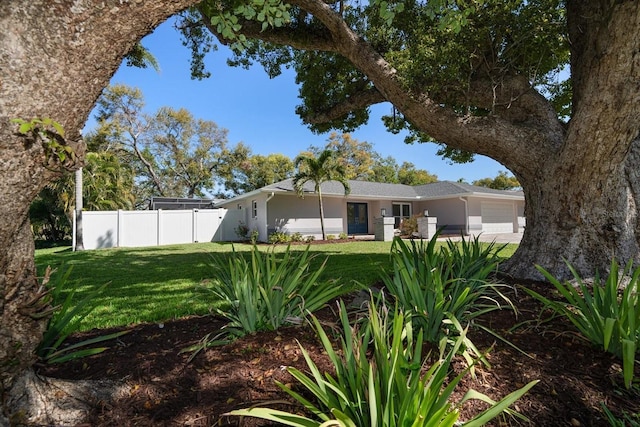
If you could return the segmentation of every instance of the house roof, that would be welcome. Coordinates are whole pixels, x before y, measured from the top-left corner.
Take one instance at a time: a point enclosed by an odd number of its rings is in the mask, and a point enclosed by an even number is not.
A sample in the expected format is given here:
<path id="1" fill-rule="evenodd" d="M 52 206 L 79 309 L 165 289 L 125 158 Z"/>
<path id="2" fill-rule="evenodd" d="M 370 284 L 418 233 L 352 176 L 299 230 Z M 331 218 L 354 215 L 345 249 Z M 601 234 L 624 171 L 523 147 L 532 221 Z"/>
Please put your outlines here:
<path id="1" fill-rule="evenodd" d="M 365 198 L 390 199 L 402 201 L 409 200 L 426 200 L 468 196 L 514 199 L 524 199 L 524 194 L 520 191 L 497 190 L 458 182 L 443 181 L 417 186 L 350 180 L 348 182 L 351 190 L 349 194 L 350 198 Z M 295 193 L 292 179 L 287 179 L 222 202 L 220 205 L 238 201 L 262 193 Z M 337 181 L 330 181 L 322 184 L 321 188 L 323 196 L 337 196 L 344 197 L 344 187 Z M 314 193 L 314 187 L 313 182 L 306 182 L 303 188 L 305 193 Z"/>

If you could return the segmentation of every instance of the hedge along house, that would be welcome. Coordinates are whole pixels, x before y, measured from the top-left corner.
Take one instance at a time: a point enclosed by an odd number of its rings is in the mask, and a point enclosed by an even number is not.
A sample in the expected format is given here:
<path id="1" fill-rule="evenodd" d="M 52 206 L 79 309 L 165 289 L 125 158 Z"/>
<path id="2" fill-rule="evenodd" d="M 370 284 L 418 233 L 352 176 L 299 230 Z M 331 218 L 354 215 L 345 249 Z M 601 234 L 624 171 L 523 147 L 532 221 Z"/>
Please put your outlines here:
<path id="1" fill-rule="evenodd" d="M 349 181 L 351 192 L 345 196 L 343 187 L 338 181 L 322 183 L 321 187 L 325 218 L 325 231 L 327 235 L 337 235 L 344 232 L 350 235 L 361 235 L 374 234 L 374 218 L 394 216 L 395 228 L 399 227 L 401 221 L 415 215 L 437 217 L 437 228 L 443 227 L 446 234 L 476 235 L 482 233 L 513 233 L 522 232 L 524 228 L 524 196 L 522 192 L 497 190 L 461 183 L 444 181 L 417 186 L 359 181 Z M 317 240 L 322 237 L 319 217 L 318 196 L 314 193 L 312 182 L 307 183 L 304 188 L 304 196 L 300 197 L 293 188 L 292 179 L 287 179 L 219 203 L 215 207 L 244 210 L 244 223 L 249 229 L 258 231 L 260 241 L 267 241 L 270 234 L 277 231 L 289 234 L 300 233 L 304 236 L 314 236 Z"/>

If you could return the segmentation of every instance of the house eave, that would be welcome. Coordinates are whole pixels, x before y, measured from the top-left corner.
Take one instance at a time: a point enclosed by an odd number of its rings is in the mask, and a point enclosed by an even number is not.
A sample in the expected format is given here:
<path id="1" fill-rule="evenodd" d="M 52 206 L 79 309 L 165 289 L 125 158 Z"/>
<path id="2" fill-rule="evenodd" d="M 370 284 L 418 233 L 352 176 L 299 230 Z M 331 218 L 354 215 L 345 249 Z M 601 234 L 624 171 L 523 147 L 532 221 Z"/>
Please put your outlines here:
<path id="1" fill-rule="evenodd" d="M 490 199 L 494 199 L 522 201 L 524 200 L 524 196 L 515 194 L 514 195 L 502 194 L 485 193 L 477 192 L 473 192 L 469 193 L 461 193 L 448 195 L 432 196 L 422 196 L 418 199 L 423 201 L 432 200 L 457 199 L 463 197 L 469 197 Z"/>

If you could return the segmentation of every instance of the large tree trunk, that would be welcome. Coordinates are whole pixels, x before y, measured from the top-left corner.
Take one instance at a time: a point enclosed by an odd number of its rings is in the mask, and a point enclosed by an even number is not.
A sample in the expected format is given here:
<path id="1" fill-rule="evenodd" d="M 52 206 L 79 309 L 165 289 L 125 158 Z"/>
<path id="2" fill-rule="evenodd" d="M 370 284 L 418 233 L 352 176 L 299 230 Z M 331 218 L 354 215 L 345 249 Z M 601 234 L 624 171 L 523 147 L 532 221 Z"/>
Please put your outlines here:
<path id="1" fill-rule="evenodd" d="M 640 23 L 640 3 L 636 1 L 606 2 L 577 0 L 566 2 L 572 51 L 573 113 L 562 145 L 536 163 L 537 173 L 520 173 L 526 198 L 526 231 L 519 249 L 506 266 L 509 272 L 517 277 L 537 278 L 532 266 L 537 263 L 559 277 L 570 277 L 565 260 L 583 276 L 607 271 L 613 257 L 623 263 L 640 261 L 639 240 L 640 175 L 638 171 L 640 154 L 640 39 L 637 34 Z M 522 164 L 514 164 L 515 172 L 524 171 Z"/>
<path id="2" fill-rule="evenodd" d="M 639 251 L 638 233 L 640 226 L 638 215 L 638 204 L 640 200 L 640 140 L 635 140 L 627 161 L 606 174 L 599 174 L 597 160 L 585 168 L 565 159 L 549 160 L 538 180 L 524 185 L 526 201 L 526 228 L 521 244 L 516 252 L 505 265 L 505 271 L 514 276 L 537 279 L 543 277 L 532 268 L 537 264 L 561 279 L 572 277 L 567 263 L 574 267 L 582 277 L 591 276 L 596 270 L 603 274 L 608 272 L 612 258 L 616 258 L 621 262 L 638 261 Z M 576 172 L 581 169 L 592 170 L 585 176 Z"/>
<path id="3" fill-rule="evenodd" d="M 16 377 L 30 368 L 35 360 L 34 352 L 47 322 L 47 317 L 39 317 L 47 308 L 39 297 L 41 289 L 36 277 L 34 262 L 34 246 L 28 216 L 30 202 L 46 184 L 59 177 L 64 168 L 78 168 L 82 163 L 85 151 L 80 132 L 98 96 L 135 42 L 172 14 L 196 2 L 192 0 L 123 1 L 119 0 L 85 0 L 52 2 L 48 0 L 3 0 L 0 4 L 0 128 L 0 393 L 5 395 L 10 389 Z M 77 161 L 62 165 L 54 154 L 46 152 L 41 142 L 31 137 L 17 134 L 17 126 L 10 120 L 14 119 L 50 118 L 64 126 L 66 143 L 76 152 Z M 12 408 L 2 408 L 6 416 Z"/>

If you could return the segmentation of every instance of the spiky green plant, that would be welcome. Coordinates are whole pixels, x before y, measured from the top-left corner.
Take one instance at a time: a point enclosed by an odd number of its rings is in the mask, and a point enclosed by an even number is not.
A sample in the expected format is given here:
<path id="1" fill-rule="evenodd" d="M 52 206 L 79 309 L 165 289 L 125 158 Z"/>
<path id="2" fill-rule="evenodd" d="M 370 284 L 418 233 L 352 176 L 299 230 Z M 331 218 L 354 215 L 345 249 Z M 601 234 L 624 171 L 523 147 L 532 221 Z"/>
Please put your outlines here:
<path id="1" fill-rule="evenodd" d="M 332 282 L 321 282 L 317 279 L 322 274 L 326 264 L 326 260 L 316 270 L 311 270 L 310 265 L 313 258 L 308 247 L 302 252 L 291 251 L 289 245 L 284 252 L 277 252 L 274 248 L 261 252 L 255 244 L 248 260 L 234 249 L 230 257 L 214 257 L 214 269 L 215 275 L 208 289 L 224 304 L 216 311 L 231 322 L 225 328 L 233 336 L 240 336 L 260 331 L 275 330 L 286 324 L 299 323 L 306 312 L 314 312 L 333 299 L 351 289 L 339 286 Z"/>
<path id="2" fill-rule="evenodd" d="M 57 304 L 51 308 L 52 314 L 41 342 L 36 351 L 41 360 L 49 364 L 60 363 L 104 352 L 108 347 L 88 347 L 95 344 L 116 338 L 129 332 L 123 331 L 100 336 L 71 345 L 67 346 L 62 345 L 69 336 L 78 329 L 80 322 L 96 307 L 95 301 L 103 292 L 107 284 L 95 288 L 78 301 L 74 301 L 74 296 L 77 288 L 70 285 L 68 279 L 72 270 L 72 265 L 63 275 L 58 276 L 57 283 L 49 288 L 46 298 L 50 303 Z M 48 268 L 45 277 L 45 282 L 49 282 L 49 275 L 53 272 Z"/>
<path id="3" fill-rule="evenodd" d="M 513 307 L 511 302 L 500 290 L 501 285 L 488 281 L 489 275 L 496 271 L 500 258 L 495 254 L 500 250 L 492 244 L 484 246 L 477 240 L 457 244 L 449 241 L 448 245 L 439 249 L 436 243 L 437 234 L 428 241 L 405 241 L 399 238 L 394 241 L 391 252 L 393 271 L 391 275 L 383 275 L 383 281 L 388 292 L 394 297 L 405 312 L 410 312 L 416 327 L 423 328 L 427 342 L 437 343 L 451 331 L 450 322 L 446 319 L 454 319 L 464 325 L 479 315 L 502 307 L 500 300 L 507 305 Z"/>
<path id="4" fill-rule="evenodd" d="M 640 267 L 634 270 L 631 262 L 622 269 L 614 258 L 611 263 L 609 275 L 603 280 L 597 272 L 592 286 L 585 282 L 571 265 L 566 262 L 576 282 L 576 286 L 567 281 L 562 283 L 540 266 L 535 266 L 555 287 L 564 298 L 565 302 L 552 300 L 541 295 L 530 289 L 524 288 L 526 292 L 542 302 L 547 307 L 569 319 L 587 340 L 620 358 L 623 363 L 623 375 L 625 387 L 631 387 L 634 377 L 634 369 L 640 341 Z"/>
<path id="5" fill-rule="evenodd" d="M 313 318 L 315 328 L 336 373 L 322 373 L 304 348 L 300 347 L 309 369 L 310 376 L 294 368 L 287 368 L 293 376 L 313 397 L 313 402 L 285 385 L 278 383 L 283 390 L 304 406 L 313 418 L 268 408 L 258 407 L 233 411 L 226 415 L 252 416 L 292 426 L 347 426 L 352 427 L 455 426 L 458 418 L 460 405 L 469 399 L 480 399 L 488 404 L 489 408 L 463 425 L 474 427 L 483 425 L 503 412 L 534 385 L 536 380 L 497 402 L 471 389 L 459 402 L 452 402 L 452 392 L 467 372 L 463 372 L 451 379 L 451 361 L 462 341 L 461 337 L 448 352 L 443 344 L 440 348 L 440 357 L 429 367 L 424 365 L 422 352 L 423 332 L 414 330 L 410 316 L 396 309 L 391 314 L 384 303 L 371 302 L 369 307 L 367 321 L 356 326 L 350 325 L 344 304 L 340 303 L 340 315 L 342 327 L 339 350 L 334 349 L 331 341 L 317 319 Z"/>

